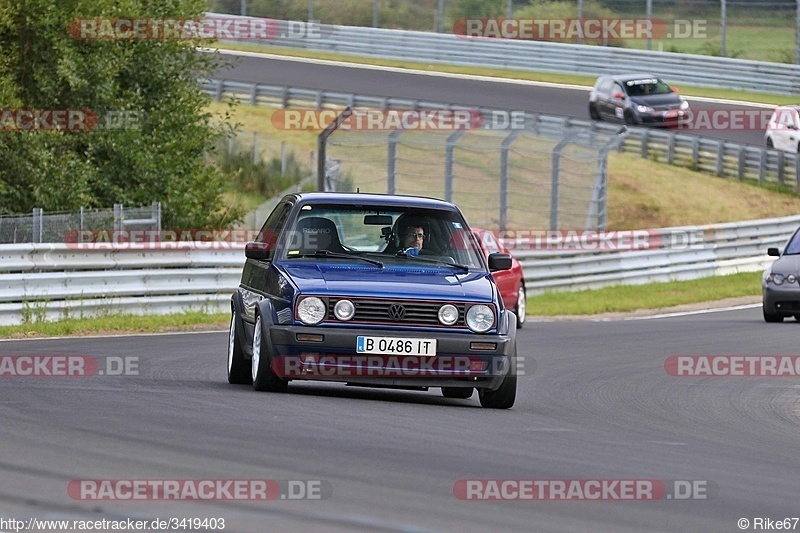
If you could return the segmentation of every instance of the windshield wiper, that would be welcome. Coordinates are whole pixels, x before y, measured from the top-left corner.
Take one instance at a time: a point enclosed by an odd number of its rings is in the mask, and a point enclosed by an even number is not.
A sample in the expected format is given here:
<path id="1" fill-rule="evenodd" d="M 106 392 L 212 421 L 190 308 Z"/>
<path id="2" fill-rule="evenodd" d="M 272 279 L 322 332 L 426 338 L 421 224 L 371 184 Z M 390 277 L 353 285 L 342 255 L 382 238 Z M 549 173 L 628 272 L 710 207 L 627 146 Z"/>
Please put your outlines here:
<path id="1" fill-rule="evenodd" d="M 380 261 L 363 257 L 358 255 L 354 255 L 332 252 L 328 250 L 318 250 L 312 254 L 308 253 L 288 256 L 291 257 L 326 257 L 348 259 L 358 259 L 383 268 L 384 264 Z"/>
<path id="2" fill-rule="evenodd" d="M 397 257 L 401 257 L 412 258 L 416 260 L 428 263 L 435 264 L 442 264 L 463 270 L 468 273 L 470 269 L 468 266 L 446 261 L 434 259 L 423 258 L 419 256 L 412 256 L 402 251 L 401 251 L 396 254 Z"/>

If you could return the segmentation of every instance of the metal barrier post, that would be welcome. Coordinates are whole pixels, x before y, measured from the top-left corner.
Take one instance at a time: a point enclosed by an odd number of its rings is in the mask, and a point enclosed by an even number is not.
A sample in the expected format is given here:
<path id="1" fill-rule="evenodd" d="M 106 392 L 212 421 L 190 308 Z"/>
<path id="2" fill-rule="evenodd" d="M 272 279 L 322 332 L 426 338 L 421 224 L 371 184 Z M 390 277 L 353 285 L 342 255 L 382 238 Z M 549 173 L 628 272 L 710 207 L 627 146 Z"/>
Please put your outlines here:
<path id="1" fill-rule="evenodd" d="M 388 136 L 387 157 L 387 194 L 395 194 L 396 190 L 396 160 L 397 156 L 396 151 L 396 145 L 398 137 L 405 131 L 401 129 L 396 129 Z"/>
<path id="2" fill-rule="evenodd" d="M 499 225 L 501 231 L 505 231 L 508 219 L 508 195 L 509 197 L 508 184 L 509 179 L 508 172 L 509 161 L 508 154 L 510 146 L 514 141 L 524 130 L 515 130 L 501 141 L 500 177 L 500 188 Z"/>
<path id="3" fill-rule="evenodd" d="M 467 130 L 463 129 L 452 133 L 446 140 L 445 181 L 445 199 L 448 203 L 453 201 L 453 182 L 454 178 L 453 174 L 454 170 L 454 149 L 458 139 L 465 134 Z"/>
<path id="4" fill-rule="evenodd" d="M 550 229 L 555 231 L 558 227 L 558 215 L 559 193 L 559 167 L 561 151 L 568 145 L 577 134 L 577 132 L 573 131 L 567 134 L 554 148 L 552 154 L 551 192 L 550 219 Z"/>

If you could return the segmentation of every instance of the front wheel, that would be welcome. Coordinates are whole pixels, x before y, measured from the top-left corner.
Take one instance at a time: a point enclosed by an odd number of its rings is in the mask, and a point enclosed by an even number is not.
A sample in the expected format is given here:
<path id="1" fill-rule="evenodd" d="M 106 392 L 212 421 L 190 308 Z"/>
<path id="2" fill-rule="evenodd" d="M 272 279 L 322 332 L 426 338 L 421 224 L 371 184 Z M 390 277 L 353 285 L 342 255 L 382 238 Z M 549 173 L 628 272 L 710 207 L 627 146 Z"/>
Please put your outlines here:
<path id="1" fill-rule="evenodd" d="M 227 376 L 229 384 L 250 384 L 252 380 L 249 365 L 244 356 L 236 327 L 237 319 L 236 312 L 232 310 L 227 353 Z"/>
<path id="2" fill-rule="evenodd" d="M 774 149 L 774 144 L 772 140 L 772 138 L 767 138 L 767 140 L 766 145 L 768 149 Z"/>
<path id="3" fill-rule="evenodd" d="M 769 323 L 778 323 L 783 322 L 784 317 L 780 315 L 776 314 L 768 313 L 765 308 L 762 308 L 763 316 L 765 321 Z"/>
<path id="4" fill-rule="evenodd" d="M 479 399 L 482 407 L 486 408 L 501 409 L 509 409 L 514 405 L 516 397 L 517 387 L 516 360 L 516 348 L 515 346 L 510 359 L 511 368 L 498 389 L 493 391 L 479 389 Z"/>
<path id="5" fill-rule="evenodd" d="M 595 104 L 590 102 L 589 107 L 589 114 L 591 119 L 596 121 L 600 121 L 601 117 L 599 113 Z"/>
<path id="6" fill-rule="evenodd" d="M 288 386 L 288 382 L 279 378 L 270 366 L 269 341 L 266 337 L 269 333 L 262 331 L 264 327 L 260 314 L 256 321 L 253 340 L 253 355 L 251 363 L 253 388 L 257 391 L 276 392 L 285 392 Z"/>

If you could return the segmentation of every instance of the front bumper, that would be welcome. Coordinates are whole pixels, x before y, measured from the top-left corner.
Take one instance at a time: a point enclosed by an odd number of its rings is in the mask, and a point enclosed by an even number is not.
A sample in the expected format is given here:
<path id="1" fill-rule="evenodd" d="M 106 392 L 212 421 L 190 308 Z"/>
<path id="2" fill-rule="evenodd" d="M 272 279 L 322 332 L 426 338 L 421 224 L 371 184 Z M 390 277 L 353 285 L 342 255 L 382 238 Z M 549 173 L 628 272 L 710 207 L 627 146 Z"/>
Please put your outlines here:
<path id="1" fill-rule="evenodd" d="M 768 284 L 762 288 L 763 305 L 765 313 L 786 316 L 791 316 L 800 314 L 800 287 L 796 284 L 777 286 Z"/>
<path id="2" fill-rule="evenodd" d="M 511 335 L 491 335 L 442 331 L 422 331 L 294 326 L 273 325 L 270 329 L 273 356 L 271 362 L 272 370 L 281 378 L 341 382 L 364 385 L 400 387 L 449 387 L 460 388 L 471 387 L 495 391 L 509 372 L 515 372 L 515 338 Z M 358 336 L 377 336 L 428 339 L 437 339 L 436 356 L 381 355 L 356 353 L 356 345 Z M 298 340 L 298 334 L 323 336 L 321 341 Z M 475 349 L 472 343 L 493 343 L 494 349 Z"/>

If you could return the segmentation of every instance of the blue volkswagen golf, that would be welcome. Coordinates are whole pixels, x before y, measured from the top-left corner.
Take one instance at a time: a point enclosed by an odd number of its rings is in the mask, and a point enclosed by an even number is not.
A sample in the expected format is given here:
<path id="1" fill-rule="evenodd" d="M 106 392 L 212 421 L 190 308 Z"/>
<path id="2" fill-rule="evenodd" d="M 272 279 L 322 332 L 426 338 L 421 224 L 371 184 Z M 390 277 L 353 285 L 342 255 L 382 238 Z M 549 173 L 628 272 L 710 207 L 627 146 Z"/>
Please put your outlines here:
<path id="1" fill-rule="evenodd" d="M 232 297 L 227 363 L 228 381 L 234 384 L 252 384 L 256 391 L 283 392 L 292 380 L 340 381 L 351 385 L 422 390 L 440 386 L 444 397 L 467 399 L 477 390 L 482 407 L 507 409 L 514 405 L 516 394 L 516 316 L 504 306 L 491 272 L 511 268 L 511 256 L 495 252 L 486 259 L 457 206 L 440 200 L 403 196 L 351 193 L 310 193 L 286 195 L 267 218 L 256 242 L 247 243 L 241 284 Z"/>

